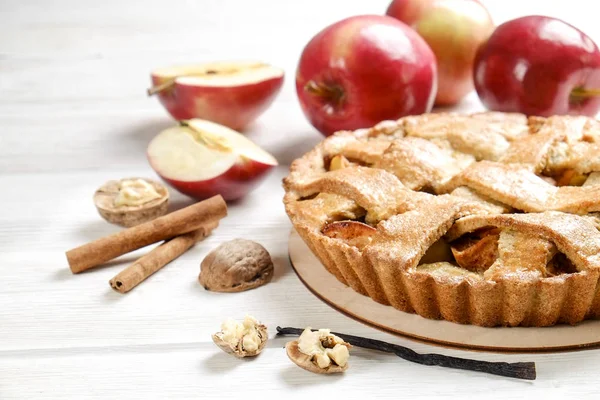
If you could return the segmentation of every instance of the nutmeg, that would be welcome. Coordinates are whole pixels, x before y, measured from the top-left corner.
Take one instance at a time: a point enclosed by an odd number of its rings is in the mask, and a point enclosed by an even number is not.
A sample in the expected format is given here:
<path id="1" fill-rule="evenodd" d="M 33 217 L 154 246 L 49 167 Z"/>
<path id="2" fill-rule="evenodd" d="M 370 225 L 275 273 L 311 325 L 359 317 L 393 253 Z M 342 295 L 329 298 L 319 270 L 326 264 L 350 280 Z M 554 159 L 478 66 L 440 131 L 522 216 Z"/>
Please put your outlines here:
<path id="1" fill-rule="evenodd" d="M 259 287 L 271 281 L 274 269 L 273 263 L 267 250 L 258 243 L 244 239 L 235 239 L 223 243 L 211 251 L 204 259 L 201 264 L 201 270 L 199 276 L 199 281 L 206 290 L 221 292 L 241 292 Z"/>

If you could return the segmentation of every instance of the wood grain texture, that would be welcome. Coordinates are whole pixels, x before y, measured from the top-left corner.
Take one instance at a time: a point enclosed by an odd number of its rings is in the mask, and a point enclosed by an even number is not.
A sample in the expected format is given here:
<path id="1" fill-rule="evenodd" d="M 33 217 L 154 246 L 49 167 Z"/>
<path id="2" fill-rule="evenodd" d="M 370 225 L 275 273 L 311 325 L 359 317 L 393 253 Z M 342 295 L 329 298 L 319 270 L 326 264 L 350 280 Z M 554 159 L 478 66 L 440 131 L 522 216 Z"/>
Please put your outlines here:
<path id="1" fill-rule="evenodd" d="M 294 87 L 295 66 L 304 43 L 327 24 L 351 15 L 384 12 L 388 0 L 307 0 L 300 2 L 264 0 L 135 1 L 131 0 L 81 1 L 4 0 L 0 2 L 0 183 L 0 282 L 0 399 L 90 399 L 239 398 L 241 393 L 283 398 L 369 398 L 375 393 L 382 398 L 463 398 L 467 396 L 513 398 L 551 393 L 583 398 L 599 386 L 600 351 L 528 355 L 475 353 L 439 348 L 386 334 L 345 317 L 314 297 L 300 282 L 288 264 L 287 241 L 290 224 L 283 210 L 281 180 L 286 174 L 288 163 L 322 139 L 306 122 L 297 103 Z M 93 191 L 105 181 L 133 175 L 157 178 L 146 162 L 144 150 L 153 136 L 173 123 L 155 99 L 145 97 L 151 68 L 175 63 L 240 58 L 261 58 L 286 69 L 286 81 L 277 102 L 247 131 L 248 136 L 274 154 L 281 164 L 253 194 L 229 208 L 229 215 L 212 235 L 124 296 L 113 291 L 105 282 L 149 249 L 138 250 L 105 267 L 75 276 L 70 273 L 64 251 L 118 230 L 99 218 L 92 202 Z M 312 375 L 290 363 L 283 348 L 286 339 L 275 339 L 255 361 L 240 361 L 221 352 L 209 338 L 227 316 L 242 318 L 248 312 L 266 323 L 273 337 L 276 325 L 329 327 L 341 332 L 396 342 L 422 352 L 429 351 L 493 361 L 536 361 L 539 378 L 534 382 L 521 382 L 486 375 L 413 365 L 391 356 L 360 350 L 353 352 L 350 369 L 341 377 Z M 271 252 L 276 267 L 273 282 L 250 292 L 232 294 L 210 293 L 196 283 L 201 259 L 216 245 L 237 237 L 255 239 Z M 487 2 L 496 22 L 532 13 L 558 16 L 578 26 L 600 42 L 600 28 L 587 0 Z M 473 93 L 456 110 L 482 109 Z M 172 191 L 173 209 L 192 203 Z"/>

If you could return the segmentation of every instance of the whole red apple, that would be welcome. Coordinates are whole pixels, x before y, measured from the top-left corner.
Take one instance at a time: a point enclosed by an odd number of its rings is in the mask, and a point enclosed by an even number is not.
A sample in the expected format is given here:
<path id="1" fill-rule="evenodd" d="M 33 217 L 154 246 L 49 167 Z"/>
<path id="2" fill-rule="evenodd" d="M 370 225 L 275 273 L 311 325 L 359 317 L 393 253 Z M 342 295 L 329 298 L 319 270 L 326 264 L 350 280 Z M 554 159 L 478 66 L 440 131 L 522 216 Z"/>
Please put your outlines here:
<path id="1" fill-rule="evenodd" d="M 239 130 L 244 129 L 269 107 L 281 89 L 284 78 L 284 71 L 264 63 L 253 61 L 240 61 L 236 62 L 217 62 L 160 68 L 153 71 L 151 75 L 153 87 L 147 91 L 150 95 L 157 94 L 161 102 L 175 120 L 185 120 L 195 118 L 206 119 Z"/>
<path id="2" fill-rule="evenodd" d="M 193 119 L 163 131 L 150 142 L 147 151 L 147 156 L 151 166 L 159 176 L 180 192 L 198 200 L 205 199 L 220 193 L 225 200 L 236 200 L 246 195 L 260 183 L 277 163 L 276 159 L 242 135 L 224 126 L 205 120 Z"/>
<path id="3" fill-rule="evenodd" d="M 510 21 L 498 26 L 487 42 L 479 50 L 475 62 L 474 73 L 475 87 L 480 98 L 486 107 L 492 110 L 508 112 L 519 112 L 529 115 L 549 116 L 554 115 L 580 115 L 595 116 L 600 108 L 600 53 L 595 43 L 581 31 L 561 20 L 542 16 L 527 16 Z"/>
<path id="4" fill-rule="evenodd" d="M 494 28 L 492 19 L 486 8 L 476 0 L 394 0 L 388 7 L 386 14 L 402 21 L 415 29 L 431 48 L 437 58 L 438 76 L 438 88 L 435 105 L 452 105 L 457 103 L 467 94 L 473 90 L 473 80 L 472 76 L 473 64 L 477 49 L 490 35 Z"/>
<path id="5" fill-rule="evenodd" d="M 315 128 L 325 135 L 329 135 L 339 130 L 351 130 L 370 127 L 383 120 L 396 119 L 406 115 L 420 114 L 431 110 L 436 91 L 436 73 L 435 56 L 422 38 L 405 24 L 391 17 L 371 15 L 352 17 L 338 22 L 326 28 L 313 37 L 303 50 L 296 73 L 296 89 L 303 112 Z"/>

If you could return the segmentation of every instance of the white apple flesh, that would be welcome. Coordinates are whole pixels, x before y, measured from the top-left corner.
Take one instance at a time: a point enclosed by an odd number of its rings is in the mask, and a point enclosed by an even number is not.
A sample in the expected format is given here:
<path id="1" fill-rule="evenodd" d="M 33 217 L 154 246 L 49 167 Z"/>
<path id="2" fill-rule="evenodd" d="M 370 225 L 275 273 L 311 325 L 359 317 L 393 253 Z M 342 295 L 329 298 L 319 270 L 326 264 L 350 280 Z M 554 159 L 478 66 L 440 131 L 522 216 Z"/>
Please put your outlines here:
<path id="1" fill-rule="evenodd" d="M 237 130 L 244 129 L 269 107 L 281 89 L 284 77 L 284 70 L 263 63 L 252 61 L 240 61 L 238 62 L 218 62 L 160 68 L 153 71 L 151 75 L 154 86 L 148 90 L 149 95 L 158 94 L 160 101 L 175 120 L 183 120 L 198 118 L 209 120 Z"/>
<path id="2" fill-rule="evenodd" d="M 159 176 L 177 190 L 193 198 L 200 200 L 221 194 L 225 200 L 235 200 L 243 197 L 256 187 L 273 167 L 277 165 L 276 159 L 244 136 L 229 128 L 206 120 L 192 119 L 177 126 L 164 130 L 151 141 L 147 150 L 147 156 L 151 166 Z"/>

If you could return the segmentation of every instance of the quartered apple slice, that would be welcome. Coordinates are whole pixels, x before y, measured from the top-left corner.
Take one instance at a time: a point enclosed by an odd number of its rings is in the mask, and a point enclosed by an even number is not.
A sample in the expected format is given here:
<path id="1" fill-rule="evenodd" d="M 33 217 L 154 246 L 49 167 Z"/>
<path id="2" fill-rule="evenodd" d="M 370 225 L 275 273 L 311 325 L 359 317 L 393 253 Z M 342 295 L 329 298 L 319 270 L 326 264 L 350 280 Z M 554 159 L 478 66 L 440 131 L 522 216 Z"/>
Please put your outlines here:
<path id="1" fill-rule="evenodd" d="M 244 136 L 229 128 L 206 120 L 194 119 L 182 121 L 180 125 L 164 130 L 151 141 L 147 150 L 147 156 L 152 167 L 161 177 L 177 190 L 196 199 L 205 199 L 220 193 L 227 200 L 234 200 L 243 197 L 257 185 L 277 163 L 276 159 Z"/>
<path id="2" fill-rule="evenodd" d="M 161 102 L 175 119 L 180 120 L 200 118 L 219 123 L 234 129 L 243 129 L 269 107 L 280 90 L 283 83 L 284 73 L 282 69 L 257 61 L 240 61 L 236 62 L 218 62 L 176 66 L 156 69 L 151 74 L 153 85 L 148 91 L 149 95 L 158 94 Z"/>

